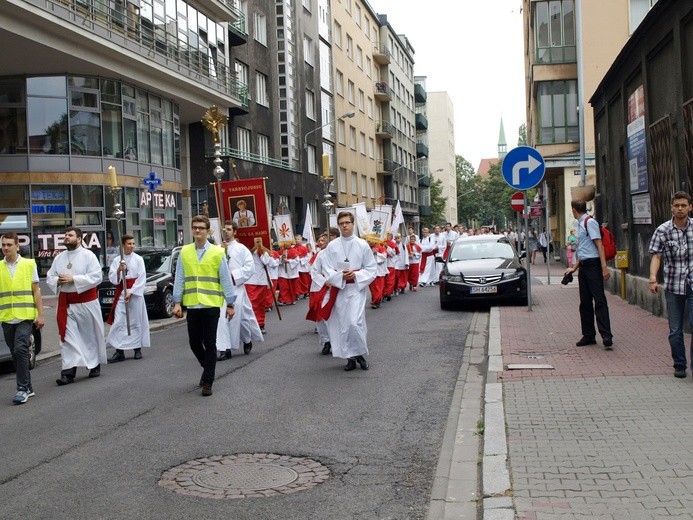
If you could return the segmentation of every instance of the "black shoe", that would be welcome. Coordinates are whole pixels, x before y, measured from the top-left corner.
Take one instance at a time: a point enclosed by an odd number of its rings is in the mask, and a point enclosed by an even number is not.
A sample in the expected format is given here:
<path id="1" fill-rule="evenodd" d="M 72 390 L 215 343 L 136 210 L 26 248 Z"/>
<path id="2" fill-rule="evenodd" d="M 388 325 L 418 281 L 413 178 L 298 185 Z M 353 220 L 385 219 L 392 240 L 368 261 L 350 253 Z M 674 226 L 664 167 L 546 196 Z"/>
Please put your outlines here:
<path id="1" fill-rule="evenodd" d="M 218 356 L 217 361 L 221 361 L 229 359 L 233 358 L 232 357 L 232 353 L 230 349 L 228 349 L 224 351 L 219 353 Z"/>
<path id="2" fill-rule="evenodd" d="M 113 363 L 120 362 L 125 360 L 125 356 L 123 350 L 116 349 L 115 353 L 109 360 L 108 358 L 108 363 Z"/>
<path id="3" fill-rule="evenodd" d="M 57 385 L 60 386 L 64 386 L 70 384 L 74 382 L 74 378 L 62 374 L 60 378 L 56 380 Z"/>
<path id="4" fill-rule="evenodd" d="M 262 334 L 265 335 L 267 334 L 265 327 L 261 327 L 260 329 Z"/>
<path id="5" fill-rule="evenodd" d="M 613 340 L 612 338 L 604 338 L 603 340 L 603 344 L 606 350 L 612 350 Z"/>
<path id="6" fill-rule="evenodd" d="M 95 366 L 97 367 L 92 368 L 89 372 L 88 377 L 91 378 L 95 378 L 100 376 L 100 365 Z"/>
<path id="7" fill-rule="evenodd" d="M 244 354 L 246 355 L 250 354 L 251 351 L 253 346 L 251 341 L 247 343 L 244 343 L 243 350 L 244 350 Z"/>
<path id="8" fill-rule="evenodd" d="M 134 349 L 134 358 L 135 360 L 139 360 L 143 358 L 141 351 L 141 348 L 136 348 L 138 349 Z"/>
<path id="9" fill-rule="evenodd" d="M 676 367 L 675 370 L 675 377 L 678 378 L 686 378 L 687 376 L 685 367 Z"/>
<path id="10" fill-rule="evenodd" d="M 201 396 L 210 396 L 213 394 L 212 387 L 211 385 L 207 384 L 206 384 L 202 386 Z"/>
<path id="11" fill-rule="evenodd" d="M 323 355 L 327 355 L 331 353 L 331 344 L 330 342 L 326 342 L 323 347 L 321 353 Z"/>
<path id="12" fill-rule="evenodd" d="M 369 365 L 363 356 L 357 356 L 356 360 L 362 370 L 367 370 L 369 369 Z"/>
<path id="13" fill-rule="evenodd" d="M 391 302 L 391 296 L 389 295 L 385 297 L 385 300 L 389 302 L 390 300 Z"/>
<path id="14" fill-rule="evenodd" d="M 348 361 L 348 362 L 344 369 L 346 371 L 350 371 L 355 369 L 356 367 L 356 362 L 353 358 L 349 358 Z"/>
<path id="15" fill-rule="evenodd" d="M 593 345 L 597 344 L 596 343 L 596 341 L 594 337 L 589 337 L 583 336 L 575 345 L 579 347 Z"/>

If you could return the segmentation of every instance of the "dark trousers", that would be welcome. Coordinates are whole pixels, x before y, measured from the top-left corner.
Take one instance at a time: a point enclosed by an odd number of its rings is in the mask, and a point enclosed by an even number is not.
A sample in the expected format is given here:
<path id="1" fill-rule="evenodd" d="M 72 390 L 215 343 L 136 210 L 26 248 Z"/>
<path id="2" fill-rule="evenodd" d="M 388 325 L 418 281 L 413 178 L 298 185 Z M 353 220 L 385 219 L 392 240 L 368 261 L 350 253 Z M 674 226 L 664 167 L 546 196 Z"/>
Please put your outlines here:
<path id="1" fill-rule="evenodd" d="M 215 370 L 217 358 L 217 349 L 216 345 L 218 321 L 220 314 L 220 308 L 200 308 L 196 309 L 187 309 L 187 324 L 190 348 L 200 364 L 203 368 L 203 373 L 202 380 L 204 384 L 212 385 L 215 377 Z"/>
<path id="2" fill-rule="evenodd" d="M 589 338 L 595 338 L 596 334 L 594 320 L 596 316 L 597 328 L 603 339 L 612 339 L 608 306 L 604 290 L 604 282 L 600 258 L 581 260 L 578 274 L 580 301 L 579 309 L 581 322 L 582 335 Z"/>
<path id="3" fill-rule="evenodd" d="M 12 356 L 16 372 L 16 383 L 18 388 L 20 387 L 31 388 L 29 350 L 32 331 L 33 333 L 33 321 L 26 320 L 12 324 L 2 322 L 2 327 L 5 340 Z"/>

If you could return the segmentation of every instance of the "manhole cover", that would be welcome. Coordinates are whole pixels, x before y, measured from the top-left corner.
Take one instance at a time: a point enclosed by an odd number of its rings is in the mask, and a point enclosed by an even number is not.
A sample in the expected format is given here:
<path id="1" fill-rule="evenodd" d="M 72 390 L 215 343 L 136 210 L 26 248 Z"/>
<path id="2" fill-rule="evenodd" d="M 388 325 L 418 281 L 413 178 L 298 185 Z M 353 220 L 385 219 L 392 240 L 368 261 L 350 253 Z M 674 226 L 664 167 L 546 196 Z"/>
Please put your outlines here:
<path id="1" fill-rule="evenodd" d="M 274 496 L 310 489 L 329 478 L 329 470 L 320 463 L 307 458 L 265 453 L 254 453 L 223 456 L 215 456 L 193 460 L 172 468 L 164 472 L 159 481 L 159 485 L 176 493 L 210 498 L 225 499 Z"/>

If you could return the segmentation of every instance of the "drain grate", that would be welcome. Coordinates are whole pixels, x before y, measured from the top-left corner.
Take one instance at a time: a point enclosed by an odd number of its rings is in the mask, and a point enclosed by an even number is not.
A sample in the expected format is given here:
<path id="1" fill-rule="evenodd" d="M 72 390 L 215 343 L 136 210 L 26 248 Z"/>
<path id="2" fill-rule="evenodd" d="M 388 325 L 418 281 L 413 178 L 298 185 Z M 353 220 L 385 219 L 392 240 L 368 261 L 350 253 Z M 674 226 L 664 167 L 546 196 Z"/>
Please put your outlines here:
<path id="1" fill-rule="evenodd" d="M 273 496 L 311 489 L 329 478 L 329 469 L 317 462 L 307 458 L 265 453 L 253 453 L 222 456 L 213 456 L 189 461 L 164 471 L 159 481 L 159 485 L 174 492 L 186 495 L 220 499 L 230 499 Z"/>

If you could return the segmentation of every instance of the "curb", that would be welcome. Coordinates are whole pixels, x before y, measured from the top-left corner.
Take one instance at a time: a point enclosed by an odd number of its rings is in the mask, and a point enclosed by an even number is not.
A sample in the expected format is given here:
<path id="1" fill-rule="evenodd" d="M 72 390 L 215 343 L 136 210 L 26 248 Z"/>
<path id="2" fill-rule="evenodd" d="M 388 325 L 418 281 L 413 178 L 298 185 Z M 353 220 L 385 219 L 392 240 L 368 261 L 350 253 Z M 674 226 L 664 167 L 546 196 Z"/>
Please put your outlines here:
<path id="1" fill-rule="evenodd" d="M 515 518 L 510 479 L 502 383 L 498 382 L 498 375 L 503 369 L 500 328 L 500 308 L 491 306 L 489 322 L 488 353 L 488 366 L 486 378 L 484 406 L 484 446 L 482 466 L 483 480 L 482 493 L 484 498 L 483 503 L 483 520 L 511 520 Z"/>

